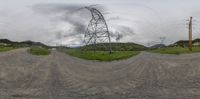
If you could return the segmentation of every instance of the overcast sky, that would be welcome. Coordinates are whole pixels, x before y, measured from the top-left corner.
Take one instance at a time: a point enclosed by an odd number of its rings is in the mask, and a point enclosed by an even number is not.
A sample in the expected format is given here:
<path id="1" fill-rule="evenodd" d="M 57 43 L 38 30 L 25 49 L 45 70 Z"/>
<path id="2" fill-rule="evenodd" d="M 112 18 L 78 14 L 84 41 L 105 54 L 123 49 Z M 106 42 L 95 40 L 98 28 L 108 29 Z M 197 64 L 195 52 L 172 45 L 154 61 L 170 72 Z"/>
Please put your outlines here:
<path id="1" fill-rule="evenodd" d="M 88 25 L 91 17 L 89 11 L 83 10 L 76 10 L 85 6 L 94 5 L 98 4 L 97 8 L 102 11 L 105 15 L 109 29 L 113 34 L 112 41 L 115 42 L 116 40 L 115 34 L 119 34 L 123 36 L 121 36 L 120 42 L 133 42 L 145 45 L 148 43 L 154 44 L 160 42 L 160 37 L 166 37 L 165 44 L 169 44 L 179 40 L 188 38 L 188 32 L 186 23 L 190 16 L 194 16 L 194 38 L 200 38 L 200 0 L 0 0 L 0 38 L 7 38 L 11 40 L 18 41 L 30 40 L 43 42 L 43 43 L 51 45 L 55 45 L 56 43 L 60 43 L 68 45 L 80 45 L 83 39 L 84 32 Z"/>

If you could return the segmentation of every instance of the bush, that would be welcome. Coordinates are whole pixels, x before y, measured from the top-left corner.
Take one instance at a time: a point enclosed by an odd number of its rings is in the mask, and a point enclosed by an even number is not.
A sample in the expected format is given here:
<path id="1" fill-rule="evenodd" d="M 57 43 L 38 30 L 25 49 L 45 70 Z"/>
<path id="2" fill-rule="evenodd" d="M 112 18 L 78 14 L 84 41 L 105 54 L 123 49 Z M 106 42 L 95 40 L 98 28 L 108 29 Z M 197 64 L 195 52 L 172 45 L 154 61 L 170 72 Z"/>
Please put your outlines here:
<path id="1" fill-rule="evenodd" d="M 27 51 L 31 54 L 36 55 L 48 55 L 52 52 L 47 48 L 41 47 L 32 47 Z"/>

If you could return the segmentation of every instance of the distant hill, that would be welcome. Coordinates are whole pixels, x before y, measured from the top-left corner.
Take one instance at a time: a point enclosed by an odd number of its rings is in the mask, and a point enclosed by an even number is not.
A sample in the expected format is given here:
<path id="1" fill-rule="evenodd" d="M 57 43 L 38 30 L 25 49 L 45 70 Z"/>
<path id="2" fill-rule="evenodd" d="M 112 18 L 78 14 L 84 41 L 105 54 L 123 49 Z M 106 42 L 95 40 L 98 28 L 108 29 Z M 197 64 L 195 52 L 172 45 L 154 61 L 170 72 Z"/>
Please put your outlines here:
<path id="1" fill-rule="evenodd" d="M 4 46 L 15 47 L 24 47 L 37 46 L 48 47 L 48 46 L 44 44 L 39 42 L 29 41 L 17 42 L 11 41 L 7 39 L 0 39 L 0 46 Z"/>
<path id="2" fill-rule="evenodd" d="M 182 40 L 178 41 L 173 44 L 169 45 L 169 47 L 179 47 L 177 46 L 182 47 L 188 47 L 189 43 L 189 41 L 187 40 Z M 193 46 L 200 46 L 200 39 L 199 38 L 192 41 Z"/>
<path id="3" fill-rule="evenodd" d="M 146 47 L 145 46 L 133 43 L 111 43 L 112 50 L 115 51 L 138 51 L 145 50 L 148 48 Z M 96 50 L 108 50 L 107 47 L 104 46 L 109 46 L 109 43 L 98 43 L 100 44 L 96 44 Z M 81 48 L 84 48 L 82 49 L 89 50 L 93 50 L 93 45 L 87 45 Z"/>
<path id="4" fill-rule="evenodd" d="M 46 47 L 48 46 L 44 44 L 39 42 L 28 41 L 19 42 L 22 44 L 22 45 L 33 46 L 41 46 Z"/>
<path id="5" fill-rule="evenodd" d="M 163 48 L 167 46 L 164 44 L 157 44 L 150 47 L 151 48 Z"/>

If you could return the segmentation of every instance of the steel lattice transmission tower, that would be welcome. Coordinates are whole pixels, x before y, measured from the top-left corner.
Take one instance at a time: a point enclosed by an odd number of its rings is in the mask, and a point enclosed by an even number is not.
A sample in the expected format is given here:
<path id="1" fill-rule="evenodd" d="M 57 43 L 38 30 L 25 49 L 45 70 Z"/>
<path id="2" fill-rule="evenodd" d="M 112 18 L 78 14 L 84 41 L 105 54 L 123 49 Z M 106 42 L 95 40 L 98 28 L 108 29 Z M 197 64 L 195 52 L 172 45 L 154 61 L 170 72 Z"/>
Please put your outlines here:
<path id="1" fill-rule="evenodd" d="M 93 49 L 95 53 L 96 51 L 96 45 L 97 43 L 101 43 L 109 52 L 110 54 L 112 50 L 111 47 L 111 40 L 109 30 L 106 22 L 104 17 L 100 11 L 95 8 L 91 7 L 84 7 L 91 12 L 92 18 L 89 23 L 89 24 L 85 33 L 84 42 L 87 45 L 91 44 L 93 45 Z M 105 45 L 104 45 L 105 43 L 110 43 Z"/>

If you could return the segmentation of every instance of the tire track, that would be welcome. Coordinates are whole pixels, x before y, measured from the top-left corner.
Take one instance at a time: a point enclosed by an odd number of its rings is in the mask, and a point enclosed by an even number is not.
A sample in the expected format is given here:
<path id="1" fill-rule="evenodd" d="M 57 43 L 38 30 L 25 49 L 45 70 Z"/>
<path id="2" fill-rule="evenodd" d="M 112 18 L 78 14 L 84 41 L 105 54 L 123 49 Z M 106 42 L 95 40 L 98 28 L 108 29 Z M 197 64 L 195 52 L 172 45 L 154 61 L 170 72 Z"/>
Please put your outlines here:
<path id="1" fill-rule="evenodd" d="M 200 54 L 174 55 L 165 55 L 143 52 L 139 55 L 135 57 L 126 60 L 109 62 L 105 62 L 89 61 L 80 59 L 66 55 L 62 53 L 53 50 L 51 55 L 43 57 L 39 57 L 28 54 L 25 49 L 21 49 L 14 51 L 0 54 L 0 99 L 196 99 L 200 98 L 200 79 L 199 75 L 200 69 Z"/>

